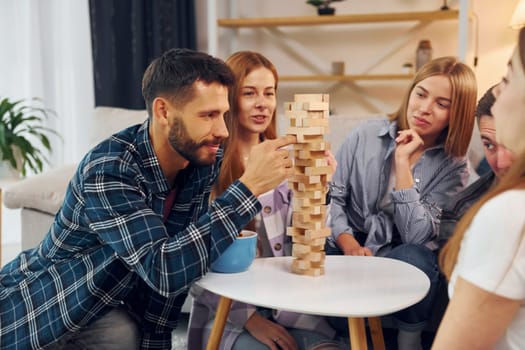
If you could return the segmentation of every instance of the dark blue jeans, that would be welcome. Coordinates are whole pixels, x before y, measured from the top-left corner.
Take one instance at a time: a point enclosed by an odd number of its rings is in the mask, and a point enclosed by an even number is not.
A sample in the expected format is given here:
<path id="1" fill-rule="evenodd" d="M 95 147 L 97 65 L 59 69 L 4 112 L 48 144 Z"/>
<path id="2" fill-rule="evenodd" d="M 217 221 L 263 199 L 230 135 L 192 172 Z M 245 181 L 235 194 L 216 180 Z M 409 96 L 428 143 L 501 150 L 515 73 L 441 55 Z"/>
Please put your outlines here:
<path id="1" fill-rule="evenodd" d="M 430 281 L 430 289 L 424 299 L 412 306 L 397 312 L 393 315 L 397 322 L 399 328 L 408 331 L 422 331 L 430 318 L 440 281 L 440 276 L 437 258 L 437 253 L 422 245 L 414 244 L 400 244 L 389 251 L 382 256 L 403 261 L 420 269 L 426 274 Z"/>
<path id="2" fill-rule="evenodd" d="M 440 275 L 437 258 L 437 253 L 422 245 L 414 244 L 405 244 L 404 243 L 394 246 L 388 246 L 381 249 L 376 255 L 403 261 L 416 267 L 423 271 L 428 277 L 430 281 L 430 288 L 428 293 L 425 298 L 416 304 L 393 314 L 399 328 L 408 331 L 422 331 L 430 318 L 436 296 L 440 282 Z M 333 241 L 328 240 L 325 249 L 327 255 L 342 255 L 342 252 Z M 338 320 L 330 317 L 330 321 L 336 329 L 347 332 L 347 319 Z M 356 234 L 356 239 L 361 243 L 362 237 Z"/>

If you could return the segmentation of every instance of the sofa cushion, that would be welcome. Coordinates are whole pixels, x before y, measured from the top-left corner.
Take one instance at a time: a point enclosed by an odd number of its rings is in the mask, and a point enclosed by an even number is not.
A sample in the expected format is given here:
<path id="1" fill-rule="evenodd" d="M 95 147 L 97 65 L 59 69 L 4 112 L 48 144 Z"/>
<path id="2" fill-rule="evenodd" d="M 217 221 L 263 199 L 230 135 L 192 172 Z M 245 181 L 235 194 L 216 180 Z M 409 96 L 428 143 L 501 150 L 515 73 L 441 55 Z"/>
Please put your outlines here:
<path id="1" fill-rule="evenodd" d="M 54 215 L 58 211 L 62 204 L 67 186 L 75 171 L 77 166 L 75 163 L 70 165 L 66 165 L 26 179 L 8 187 L 3 192 L 3 201 L 5 206 L 12 209 L 23 208 L 30 208 Z"/>
<path id="2" fill-rule="evenodd" d="M 89 149 L 93 147 L 103 140 L 115 133 L 129 126 L 142 123 L 147 119 L 147 110 L 134 110 L 111 107 L 95 107 L 92 117 L 90 131 L 88 134 L 88 143 Z"/>
<path id="3" fill-rule="evenodd" d="M 56 214 L 62 204 L 67 186 L 76 169 L 77 164 L 71 164 L 54 169 L 38 175 L 27 178 L 5 189 L 3 193 L 3 201 L 6 207 L 14 209 L 19 208 L 29 208 L 54 215 Z M 147 118 L 147 112 L 144 110 L 133 110 L 109 107 L 96 107 L 93 112 L 86 135 L 89 149 L 113 134 L 129 126 L 141 123 Z"/>

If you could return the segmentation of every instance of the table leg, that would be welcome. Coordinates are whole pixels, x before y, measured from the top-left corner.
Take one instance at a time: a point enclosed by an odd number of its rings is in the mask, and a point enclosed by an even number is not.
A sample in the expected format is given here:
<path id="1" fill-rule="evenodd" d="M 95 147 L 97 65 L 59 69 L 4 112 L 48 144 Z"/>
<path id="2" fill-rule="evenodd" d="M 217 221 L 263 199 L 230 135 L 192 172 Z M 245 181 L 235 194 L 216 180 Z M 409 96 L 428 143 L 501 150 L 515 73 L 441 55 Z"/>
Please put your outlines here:
<path id="1" fill-rule="evenodd" d="M 374 350 L 385 350 L 385 346 L 383 334 L 381 321 L 380 317 L 369 317 L 368 320 L 372 341 L 373 347 Z"/>
<path id="2" fill-rule="evenodd" d="M 227 318 L 230 308 L 232 301 L 231 299 L 221 296 L 217 309 L 217 310 L 208 342 L 205 350 L 217 350 L 219 347 L 221 339 L 225 326 Z"/>
<path id="3" fill-rule="evenodd" d="M 349 330 L 351 350 L 367 350 L 367 342 L 365 328 L 364 318 L 358 317 L 348 317 Z"/>

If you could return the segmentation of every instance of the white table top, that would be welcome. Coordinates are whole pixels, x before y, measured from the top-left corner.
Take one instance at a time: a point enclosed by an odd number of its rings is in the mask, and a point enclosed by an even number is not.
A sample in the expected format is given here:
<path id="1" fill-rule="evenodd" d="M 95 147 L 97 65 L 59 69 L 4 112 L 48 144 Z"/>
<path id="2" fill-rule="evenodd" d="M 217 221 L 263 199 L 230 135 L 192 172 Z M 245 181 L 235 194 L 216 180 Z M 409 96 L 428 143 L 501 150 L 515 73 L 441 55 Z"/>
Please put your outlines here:
<path id="1" fill-rule="evenodd" d="M 290 269 L 293 257 L 256 258 L 248 271 L 234 274 L 208 273 L 196 283 L 200 286 L 217 294 L 242 302 L 275 309 L 329 316 L 354 317 L 369 317 L 385 315 L 405 308 L 418 302 L 427 294 L 430 284 L 428 277 L 420 270 L 409 264 L 397 260 L 377 257 L 343 256 L 325 256 L 325 275 L 316 277 L 293 274 Z"/>

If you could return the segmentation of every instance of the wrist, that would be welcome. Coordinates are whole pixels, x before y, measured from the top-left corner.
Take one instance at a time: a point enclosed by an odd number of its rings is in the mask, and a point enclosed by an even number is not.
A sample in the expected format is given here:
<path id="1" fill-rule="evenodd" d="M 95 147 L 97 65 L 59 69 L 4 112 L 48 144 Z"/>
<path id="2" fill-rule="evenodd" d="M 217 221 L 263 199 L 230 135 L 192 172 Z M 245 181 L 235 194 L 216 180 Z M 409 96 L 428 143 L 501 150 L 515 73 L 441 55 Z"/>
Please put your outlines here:
<path id="1" fill-rule="evenodd" d="M 243 176 L 242 175 L 239 179 L 240 182 L 256 197 L 258 197 L 262 193 L 258 187 L 254 182 L 250 181 L 250 179 Z"/>

